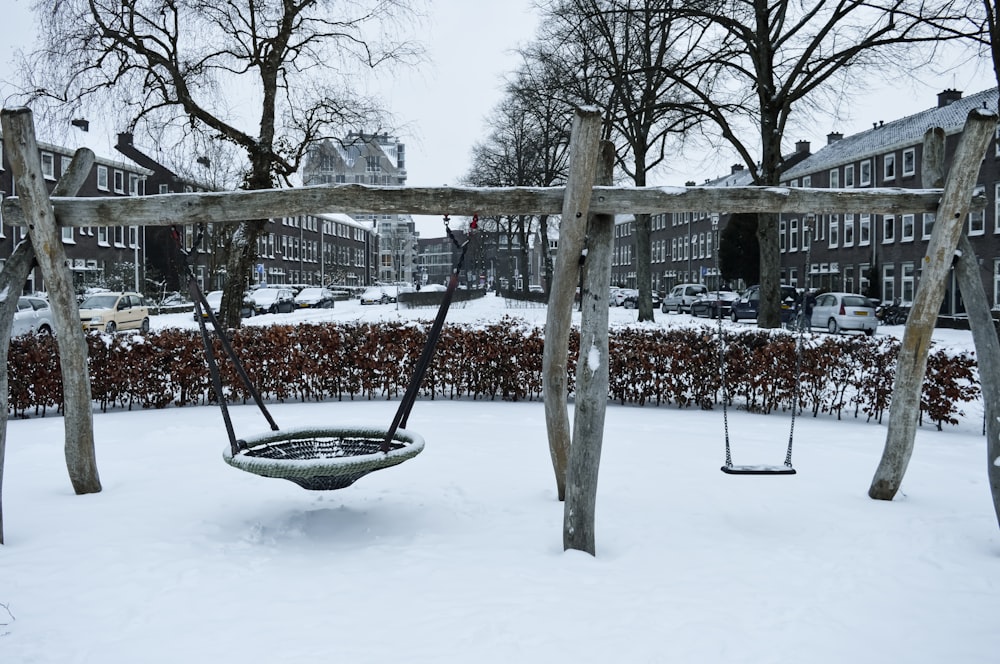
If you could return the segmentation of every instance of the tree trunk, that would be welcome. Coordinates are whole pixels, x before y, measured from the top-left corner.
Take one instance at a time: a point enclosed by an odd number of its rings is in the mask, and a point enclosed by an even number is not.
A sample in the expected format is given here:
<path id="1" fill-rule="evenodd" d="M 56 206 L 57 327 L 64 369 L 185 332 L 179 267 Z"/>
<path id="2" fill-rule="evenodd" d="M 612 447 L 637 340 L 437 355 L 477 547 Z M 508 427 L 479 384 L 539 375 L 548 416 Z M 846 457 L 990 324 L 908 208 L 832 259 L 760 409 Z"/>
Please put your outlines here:
<path id="1" fill-rule="evenodd" d="M 591 215 L 588 224 L 588 248 L 584 285 L 581 291 L 581 320 L 579 360 L 577 364 L 574 430 L 567 471 L 563 537 L 564 550 L 573 549 L 596 555 L 595 515 L 597 486 L 609 385 L 609 342 L 608 327 L 611 265 L 614 239 L 614 215 Z M 597 183 L 606 184 L 611 182 L 614 163 L 614 145 L 609 142 L 602 142 Z"/>
<path id="2" fill-rule="evenodd" d="M 758 316 L 758 327 L 770 329 L 780 327 L 781 323 L 780 284 L 780 249 L 778 241 L 778 215 L 773 213 L 760 213 L 758 217 L 757 235 L 759 244 L 760 264 L 760 298 Z"/>
<path id="3" fill-rule="evenodd" d="M 45 282 L 52 311 L 60 357 L 64 397 L 65 451 L 67 467 L 75 492 L 79 494 L 100 492 L 101 488 L 97 470 L 94 446 L 91 394 L 87 361 L 87 348 L 70 273 L 66 266 L 66 256 L 42 173 L 39 153 L 30 109 L 5 110 L 0 114 L 5 142 L 21 206 L 28 223 L 28 229 Z"/>
<path id="4" fill-rule="evenodd" d="M 651 261 L 651 219 L 649 214 L 636 214 L 635 220 L 636 273 L 638 294 L 638 322 L 654 321 L 654 315 L 651 296 L 652 288 Z"/>
<path id="5" fill-rule="evenodd" d="M 555 473 L 559 500 L 565 500 L 566 469 L 570 445 L 570 431 L 567 410 L 567 383 L 568 347 L 579 262 L 584 245 L 587 218 L 596 168 L 602 114 L 597 109 L 577 109 L 571 135 L 569 168 L 560 227 L 560 239 L 554 267 L 552 286 L 548 301 L 543 354 L 543 396 L 549 447 Z"/>
<path id="6" fill-rule="evenodd" d="M 970 113 L 956 150 L 938 210 L 927 252 L 923 260 L 923 274 L 908 317 L 899 354 L 886 442 L 881 460 L 869 490 L 872 499 L 892 500 L 899 489 L 911 456 L 919 417 L 921 388 L 933 331 L 944 294 L 947 277 L 954 260 L 957 247 L 985 151 L 997 125 L 997 116 L 976 109 Z"/>

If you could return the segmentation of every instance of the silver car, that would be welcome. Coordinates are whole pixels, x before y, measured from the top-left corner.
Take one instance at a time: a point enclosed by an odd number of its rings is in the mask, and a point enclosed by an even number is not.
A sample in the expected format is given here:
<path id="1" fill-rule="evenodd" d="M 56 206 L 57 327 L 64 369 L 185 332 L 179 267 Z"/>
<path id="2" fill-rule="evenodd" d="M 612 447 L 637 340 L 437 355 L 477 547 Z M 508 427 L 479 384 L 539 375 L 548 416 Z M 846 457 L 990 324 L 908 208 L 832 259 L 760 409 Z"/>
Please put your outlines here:
<path id="1" fill-rule="evenodd" d="M 830 333 L 835 334 L 849 330 L 861 331 L 870 336 L 874 334 L 879 322 L 875 314 L 875 306 L 867 297 L 857 294 L 838 292 L 829 292 L 818 295 L 810 316 L 810 323 L 812 327 L 825 327 Z"/>

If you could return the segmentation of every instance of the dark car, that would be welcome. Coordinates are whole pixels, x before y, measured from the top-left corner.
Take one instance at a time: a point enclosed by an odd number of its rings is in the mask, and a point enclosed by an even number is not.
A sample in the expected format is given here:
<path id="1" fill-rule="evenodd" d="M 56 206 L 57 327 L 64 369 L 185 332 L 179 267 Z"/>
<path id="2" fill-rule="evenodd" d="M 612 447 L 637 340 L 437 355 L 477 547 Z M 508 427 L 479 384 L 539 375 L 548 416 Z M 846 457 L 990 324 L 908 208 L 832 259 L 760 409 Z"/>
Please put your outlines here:
<path id="1" fill-rule="evenodd" d="M 730 317 L 733 322 L 737 322 L 742 319 L 756 319 L 758 316 L 760 296 L 760 285 L 755 285 L 750 287 L 731 303 Z M 791 286 L 781 285 L 780 289 L 781 309 L 781 323 L 787 323 L 793 320 L 795 316 L 795 305 L 798 295 L 796 289 Z"/>
<path id="2" fill-rule="evenodd" d="M 318 287 L 304 287 L 295 297 L 295 301 L 298 308 L 333 308 L 335 305 L 335 297 L 332 291 L 326 288 Z"/>
<path id="3" fill-rule="evenodd" d="M 636 309 L 638 306 L 638 290 L 632 290 L 622 299 L 622 306 L 627 309 Z M 655 309 L 660 306 L 660 297 L 658 292 L 654 290 L 651 294 L 652 302 L 652 307 Z"/>
<path id="4" fill-rule="evenodd" d="M 690 306 L 690 312 L 692 316 L 713 318 L 726 317 L 730 316 L 731 305 L 739 296 L 735 293 L 731 291 L 711 291 L 693 301 Z"/>

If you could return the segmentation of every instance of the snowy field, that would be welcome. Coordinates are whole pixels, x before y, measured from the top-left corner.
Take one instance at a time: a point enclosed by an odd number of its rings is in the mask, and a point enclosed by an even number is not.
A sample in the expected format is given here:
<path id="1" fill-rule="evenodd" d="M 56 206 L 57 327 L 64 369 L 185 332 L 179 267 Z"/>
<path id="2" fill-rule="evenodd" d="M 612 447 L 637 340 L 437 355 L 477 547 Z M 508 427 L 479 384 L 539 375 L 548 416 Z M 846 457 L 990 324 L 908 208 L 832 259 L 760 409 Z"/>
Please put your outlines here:
<path id="1" fill-rule="evenodd" d="M 400 466 L 369 475 L 347 490 L 310 493 L 288 482 L 247 475 L 222 463 L 226 434 L 217 409 L 209 407 L 95 414 L 97 455 L 104 491 L 75 497 L 63 465 L 61 417 L 10 421 L 3 501 L 7 545 L 0 547 L 0 663 L 129 664 L 196 662 L 498 663 L 502 662 L 869 663 L 996 663 L 1000 652 L 1000 539 L 987 485 L 981 408 L 975 403 L 959 427 L 921 428 L 901 494 L 892 502 L 871 501 L 866 494 L 884 444 L 886 427 L 852 419 L 796 418 L 794 477 L 732 477 L 718 471 L 724 456 L 721 412 L 611 406 L 608 411 L 598 497 L 597 557 L 562 550 L 562 506 L 556 499 L 541 404 L 438 400 L 417 402 L 408 425 L 428 441 L 424 453 Z M 788 434 L 788 416 L 763 416 L 729 412 L 735 463 L 781 463 Z M 396 401 L 271 405 L 277 424 L 389 424 Z M 409 311 L 339 302 L 335 310 L 253 319 L 250 324 L 307 319 L 433 318 L 434 310 Z M 505 314 L 544 321 L 545 309 L 503 309 L 503 300 L 492 298 L 453 310 L 449 320 L 473 323 Z M 237 433 L 260 432 L 266 425 L 254 407 L 233 408 Z M 970 347 L 968 332 L 940 331 L 942 344 Z M 189 314 L 154 318 L 154 327 L 194 324 Z M 696 325 L 686 316 L 657 314 L 657 325 Z M 614 323 L 635 321 L 636 312 L 613 309 Z"/>

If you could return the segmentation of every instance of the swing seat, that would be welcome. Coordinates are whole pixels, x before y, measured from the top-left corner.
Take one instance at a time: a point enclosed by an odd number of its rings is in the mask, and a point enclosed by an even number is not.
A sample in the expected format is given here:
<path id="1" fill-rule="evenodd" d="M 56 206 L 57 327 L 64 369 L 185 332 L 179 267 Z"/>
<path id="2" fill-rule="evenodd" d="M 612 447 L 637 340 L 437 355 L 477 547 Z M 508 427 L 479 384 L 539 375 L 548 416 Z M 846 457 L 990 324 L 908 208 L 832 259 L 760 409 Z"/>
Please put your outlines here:
<path id="1" fill-rule="evenodd" d="M 725 465 L 721 467 L 722 472 L 734 475 L 792 475 L 796 474 L 796 470 L 790 465 Z"/>
<path id="2" fill-rule="evenodd" d="M 241 470 L 262 476 L 289 480 L 308 490 L 333 490 L 345 488 L 369 473 L 399 464 L 419 454 L 424 448 L 424 439 L 416 433 L 402 429 L 395 430 L 387 453 L 381 449 L 388 430 L 373 428 L 325 428 L 306 427 L 269 432 L 238 441 L 239 449 L 235 454 L 229 446 L 224 450 L 223 457 L 226 463 Z"/>

